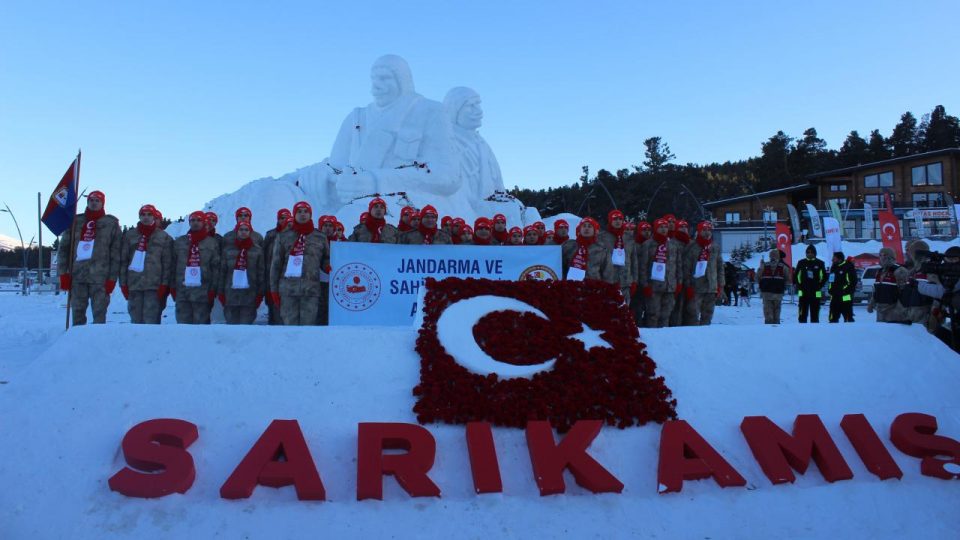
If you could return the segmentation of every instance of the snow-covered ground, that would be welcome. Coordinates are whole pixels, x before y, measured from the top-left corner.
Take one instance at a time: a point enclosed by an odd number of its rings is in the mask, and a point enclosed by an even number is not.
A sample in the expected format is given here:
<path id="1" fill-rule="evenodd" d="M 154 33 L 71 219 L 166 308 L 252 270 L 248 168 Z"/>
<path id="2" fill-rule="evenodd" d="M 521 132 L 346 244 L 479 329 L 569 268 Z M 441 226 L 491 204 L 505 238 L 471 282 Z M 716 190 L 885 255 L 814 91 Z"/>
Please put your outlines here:
<path id="1" fill-rule="evenodd" d="M 658 495 L 656 477 L 660 428 L 654 425 L 624 430 L 604 428 L 589 452 L 627 486 L 621 495 L 591 495 L 567 477 L 566 495 L 539 497 L 522 430 L 498 429 L 494 433 L 505 493 L 479 496 L 473 493 L 463 427 L 427 425 L 437 442 L 437 458 L 430 475 L 443 491 L 440 499 L 410 499 L 392 478 L 384 478 L 384 501 L 356 501 L 356 428 L 358 422 L 414 422 L 412 389 L 420 374 L 413 329 L 230 327 L 138 326 L 128 325 L 122 296 L 115 294 L 106 325 L 63 330 L 64 295 L 0 295 L 0 486 L 0 538 L 182 538 L 429 537 L 860 538 L 957 538 L 956 483 L 920 476 L 918 460 L 898 452 L 887 440 L 890 423 L 901 412 L 924 412 L 938 417 L 941 434 L 960 439 L 960 358 L 917 326 L 878 324 L 859 307 L 855 324 L 797 325 L 795 306 L 783 306 L 783 325 L 763 326 L 760 305 L 717 308 L 714 327 L 642 330 L 641 336 L 678 401 L 678 410 L 747 480 L 747 487 L 721 489 L 711 480 L 685 482 L 682 493 Z M 199 425 L 200 437 L 190 448 L 197 467 L 197 480 L 188 493 L 152 500 L 129 499 L 107 489 L 107 479 L 124 465 L 118 445 L 126 430 L 145 419 L 180 418 Z M 788 431 L 796 414 L 819 413 L 854 473 L 854 479 L 828 484 L 814 465 L 793 484 L 772 486 L 760 470 L 738 428 L 743 416 L 764 414 Z M 269 422 L 273 419 L 298 419 L 325 485 L 327 502 L 297 502 L 293 488 L 257 488 L 249 500 L 229 501 L 219 498 L 219 488 Z M 904 473 L 903 479 L 881 481 L 866 471 L 838 424 L 847 413 L 865 413 Z M 163 322 L 172 323 L 172 306 Z"/>

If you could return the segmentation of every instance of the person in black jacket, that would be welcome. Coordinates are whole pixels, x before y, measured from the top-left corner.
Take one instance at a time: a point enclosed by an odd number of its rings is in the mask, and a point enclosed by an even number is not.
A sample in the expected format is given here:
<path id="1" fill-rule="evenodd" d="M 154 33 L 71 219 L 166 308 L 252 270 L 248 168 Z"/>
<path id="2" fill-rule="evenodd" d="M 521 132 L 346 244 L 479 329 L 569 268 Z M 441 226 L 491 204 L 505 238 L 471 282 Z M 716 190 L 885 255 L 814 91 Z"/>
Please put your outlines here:
<path id="1" fill-rule="evenodd" d="M 812 245 L 808 245 L 806 249 L 806 257 L 798 262 L 794 271 L 794 278 L 797 288 L 799 312 L 798 317 L 799 323 L 806 323 L 809 315 L 810 323 L 818 323 L 823 286 L 827 283 L 827 274 L 824 262 L 816 257 L 816 248 Z"/>
<path id="2" fill-rule="evenodd" d="M 853 311 L 853 296 L 857 280 L 856 272 L 853 264 L 846 260 L 843 252 L 835 252 L 833 256 L 829 279 L 830 283 L 829 291 L 831 296 L 829 323 L 837 323 L 842 315 L 844 322 L 854 322 Z"/>

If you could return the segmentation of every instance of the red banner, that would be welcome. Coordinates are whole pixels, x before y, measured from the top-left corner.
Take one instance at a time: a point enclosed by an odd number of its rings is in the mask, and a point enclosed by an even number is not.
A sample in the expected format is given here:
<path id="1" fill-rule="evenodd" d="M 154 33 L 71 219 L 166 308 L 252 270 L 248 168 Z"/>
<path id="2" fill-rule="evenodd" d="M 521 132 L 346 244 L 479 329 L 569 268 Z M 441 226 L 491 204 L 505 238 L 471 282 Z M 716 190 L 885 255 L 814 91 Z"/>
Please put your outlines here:
<path id="1" fill-rule="evenodd" d="M 896 254 L 898 264 L 902 264 L 904 260 L 899 222 L 895 215 L 891 212 L 887 211 L 878 212 L 880 225 L 880 229 L 883 246 L 893 249 Z"/>
<path id="2" fill-rule="evenodd" d="M 776 242 L 777 248 L 785 254 L 784 262 L 788 265 L 792 267 L 792 236 L 788 225 L 783 223 L 778 223 L 776 226 Z"/>

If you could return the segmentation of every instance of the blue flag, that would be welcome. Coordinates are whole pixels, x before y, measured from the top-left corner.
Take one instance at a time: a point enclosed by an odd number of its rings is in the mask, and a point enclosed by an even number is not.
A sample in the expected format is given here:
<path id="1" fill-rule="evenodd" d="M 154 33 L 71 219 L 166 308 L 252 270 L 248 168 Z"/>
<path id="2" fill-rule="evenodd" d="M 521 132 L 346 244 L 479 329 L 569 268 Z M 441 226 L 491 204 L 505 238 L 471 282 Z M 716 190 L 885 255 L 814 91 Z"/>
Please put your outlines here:
<path id="1" fill-rule="evenodd" d="M 56 187 L 49 199 L 48 204 L 42 216 L 41 220 L 53 234 L 58 236 L 70 227 L 73 221 L 77 209 L 80 154 L 76 158 L 66 172 Z"/>

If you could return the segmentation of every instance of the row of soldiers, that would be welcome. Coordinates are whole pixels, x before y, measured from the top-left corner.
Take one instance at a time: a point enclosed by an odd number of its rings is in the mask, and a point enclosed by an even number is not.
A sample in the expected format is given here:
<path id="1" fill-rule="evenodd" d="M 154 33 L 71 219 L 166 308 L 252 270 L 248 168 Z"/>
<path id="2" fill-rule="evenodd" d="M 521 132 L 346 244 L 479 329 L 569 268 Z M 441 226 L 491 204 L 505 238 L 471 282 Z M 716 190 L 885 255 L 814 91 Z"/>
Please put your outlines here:
<path id="1" fill-rule="evenodd" d="M 141 207 L 137 226 L 122 232 L 118 220 L 104 211 L 105 195 L 99 190 L 88 195 L 86 210 L 64 234 L 58 256 L 61 289 L 70 290 L 74 324 L 85 324 L 88 304 L 92 309 L 94 323 L 104 323 L 111 293 L 119 281 L 133 323 L 159 323 L 169 295 L 175 302 L 177 323 L 207 324 L 215 301 L 222 303 L 229 324 L 251 324 L 261 303 L 266 299 L 271 324 L 301 325 L 326 324 L 330 242 L 341 241 L 408 244 L 561 245 L 564 279 L 594 279 L 618 284 L 626 301 L 632 303 L 638 320 L 651 327 L 709 324 L 724 282 L 719 246 L 712 242 L 712 224 L 701 222 L 694 239 L 688 234 L 687 223 L 668 215 L 652 224 L 641 222 L 632 231 L 619 210 L 610 211 L 605 228 L 590 217 L 577 224 L 575 237 L 569 237 L 569 223 L 557 219 L 551 232 L 541 223 L 508 229 L 504 215 L 477 219 L 471 228 L 458 218 L 445 218 L 438 224 L 437 210 L 429 205 L 420 210 L 404 208 L 397 226 L 385 222 L 386 202 L 375 197 L 347 239 L 332 216 L 321 216 L 315 228 L 310 204 L 303 202 L 277 212 L 277 226 L 262 236 L 251 226 L 252 212 L 247 208 L 237 209 L 234 229 L 221 236 L 217 231 L 217 214 L 195 211 L 188 217 L 189 231 L 175 240 L 158 226 L 163 216 L 152 204 Z"/>

